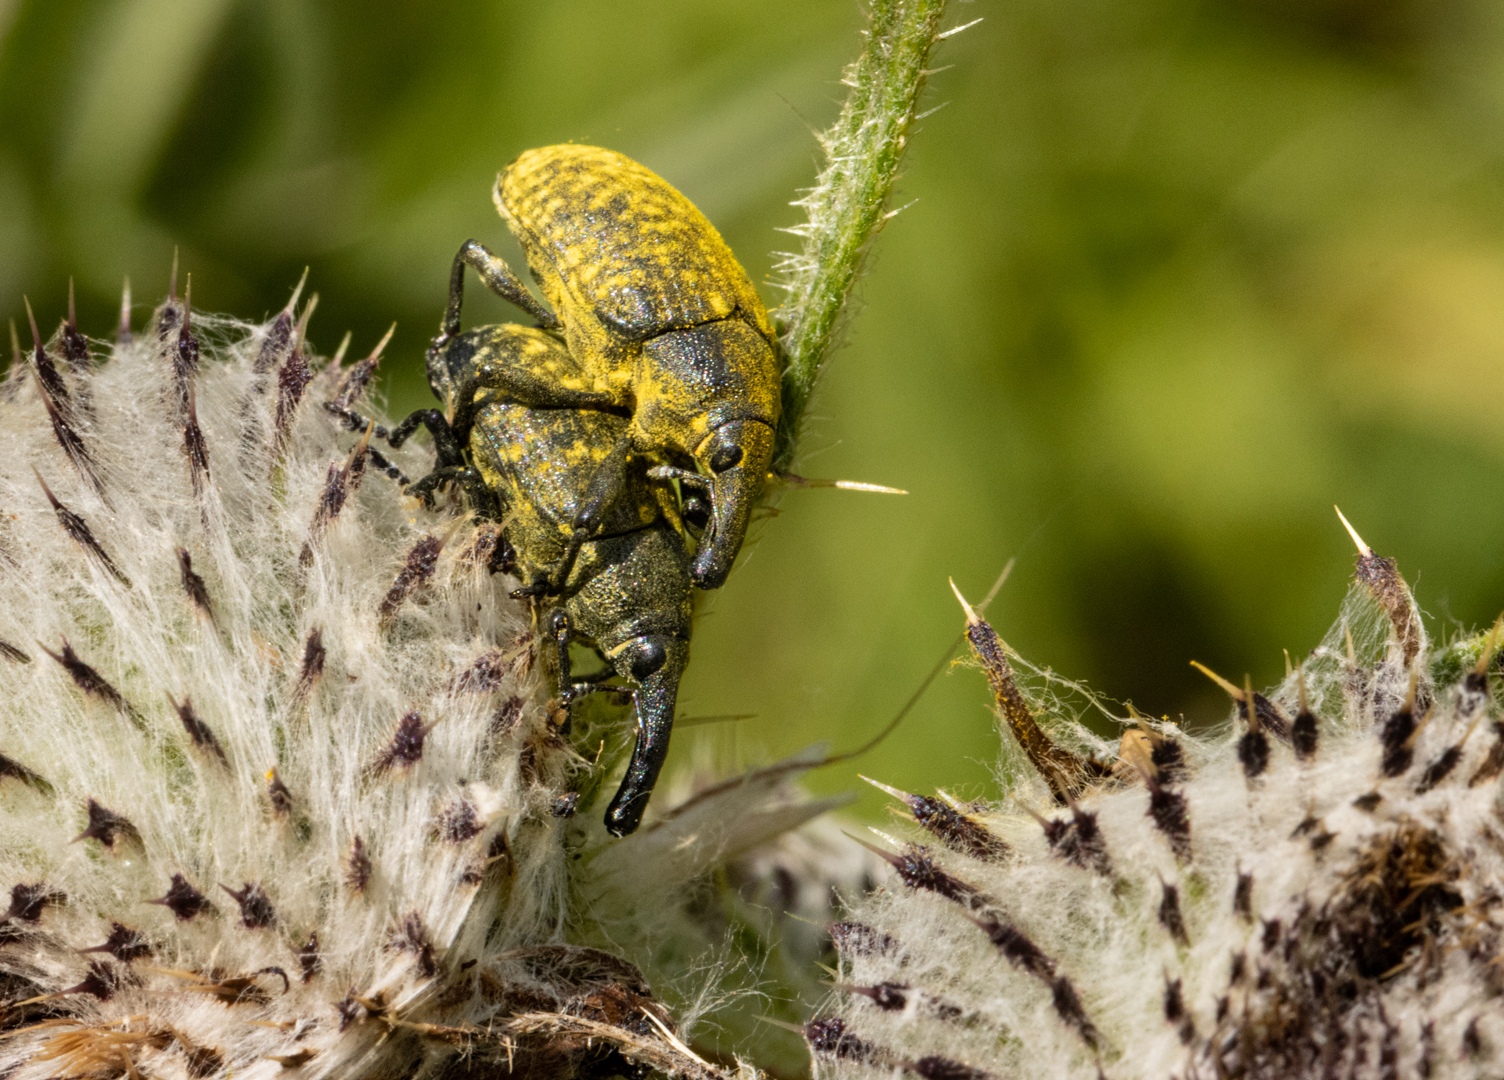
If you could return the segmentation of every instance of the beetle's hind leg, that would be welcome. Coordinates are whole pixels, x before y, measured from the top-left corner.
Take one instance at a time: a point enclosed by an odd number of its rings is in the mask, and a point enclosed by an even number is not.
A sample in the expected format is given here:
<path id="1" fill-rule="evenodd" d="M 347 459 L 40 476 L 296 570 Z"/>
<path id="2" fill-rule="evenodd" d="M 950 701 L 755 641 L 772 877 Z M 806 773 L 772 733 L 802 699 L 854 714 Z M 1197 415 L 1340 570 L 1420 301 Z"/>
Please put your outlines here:
<path id="1" fill-rule="evenodd" d="M 493 292 L 535 318 L 539 325 L 547 329 L 558 329 L 561 325 L 559 319 L 536 300 L 506 262 L 479 242 L 471 238 L 461 247 L 452 264 L 448 302 L 442 332 L 444 337 L 452 337 L 460 333 L 460 315 L 463 299 L 464 270 L 467 265 L 474 268 L 485 285 Z"/>

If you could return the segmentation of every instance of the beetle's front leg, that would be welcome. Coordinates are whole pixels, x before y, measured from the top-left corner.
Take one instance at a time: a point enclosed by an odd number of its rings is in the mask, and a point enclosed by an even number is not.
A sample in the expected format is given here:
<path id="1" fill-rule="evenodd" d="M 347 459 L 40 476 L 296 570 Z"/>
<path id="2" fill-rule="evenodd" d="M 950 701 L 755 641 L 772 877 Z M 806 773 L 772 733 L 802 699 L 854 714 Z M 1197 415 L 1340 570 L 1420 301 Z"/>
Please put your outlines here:
<path id="1" fill-rule="evenodd" d="M 483 282 L 492 292 L 515 305 L 536 319 L 540 326 L 549 329 L 558 329 L 561 324 L 558 318 L 539 303 L 505 261 L 476 240 L 466 241 L 457 254 L 452 265 L 448 301 L 442 332 L 444 338 L 452 337 L 460 333 L 460 315 L 463 299 L 464 272 L 466 265 L 474 268 Z"/>
<path id="2" fill-rule="evenodd" d="M 598 687 L 593 679 L 576 682 L 572 672 L 572 665 L 569 651 L 573 640 L 573 627 L 568 615 L 562 608 L 556 608 L 549 614 L 547 623 L 550 634 L 554 639 L 559 677 L 559 696 L 560 704 L 567 707 L 576 698 L 595 691 Z"/>
<path id="3" fill-rule="evenodd" d="M 404 484 L 406 494 L 421 500 L 425 507 L 432 508 L 434 490 L 443 483 L 453 482 L 461 485 L 471 506 L 479 519 L 496 520 L 501 516 L 493 493 L 476 470 L 467 465 L 438 467 L 416 481 Z"/>
<path id="4" fill-rule="evenodd" d="M 683 484 L 693 486 L 708 492 L 712 486 L 709 478 L 690 470 L 668 465 L 658 465 L 650 468 L 647 473 L 650 479 L 671 480 L 676 480 Z"/>
<path id="5" fill-rule="evenodd" d="M 463 446 L 447 419 L 438 410 L 430 409 L 418 410 L 408 416 L 392 430 L 375 423 L 359 413 L 331 401 L 327 401 L 322 404 L 326 410 L 341 420 L 349 430 L 362 433 L 369 429 L 375 437 L 382 439 L 395 449 L 400 448 L 419 426 L 426 426 L 433 436 L 436 455 L 436 468 L 460 467 L 464 465 Z"/>
<path id="6" fill-rule="evenodd" d="M 347 429 L 362 434 L 369 430 L 377 437 L 386 438 L 388 434 L 386 429 L 369 418 L 351 409 L 341 406 L 334 402 L 325 402 L 324 407 L 343 422 Z M 411 481 L 398 467 L 375 448 L 368 446 L 367 453 L 374 466 L 405 488 Z"/>
<path id="7" fill-rule="evenodd" d="M 433 438 L 436 455 L 436 468 L 458 467 L 464 464 L 464 441 L 445 416 L 438 409 L 421 409 L 409 414 L 386 437 L 386 441 L 394 448 L 400 448 L 411 435 L 421 426 L 427 428 Z"/>
<path id="8" fill-rule="evenodd" d="M 572 637 L 572 628 L 567 613 L 562 609 L 554 609 L 548 617 L 548 629 L 555 643 L 561 700 L 566 697 L 571 678 L 571 666 L 569 654 L 569 648 Z"/>
<path id="9" fill-rule="evenodd" d="M 433 436 L 436 458 L 434 469 L 416 481 L 411 481 L 392 463 L 372 447 L 370 451 L 373 462 L 402 486 L 408 493 L 422 500 L 425 506 L 432 506 L 433 492 L 440 484 L 453 481 L 463 486 L 472 505 L 482 517 L 499 518 L 494 495 L 479 474 L 466 463 L 462 443 L 443 414 L 433 409 L 417 410 L 390 430 L 335 402 L 324 402 L 325 409 L 340 419 L 350 431 L 364 432 L 369 430 L 394 448 L 400 448 L 419 426 L 427 427 Z"/>
<path id="10" fill-rule="evenodd" d="M 712 488 L 710 480 L 698 473 L 681 468 L 667 465 L 659 465 L 649 469 L 647 474 L 650 479 L 680 482 L 680 513 L 683 521 L 702 531 L 708 527 L 713 516 Z"/>

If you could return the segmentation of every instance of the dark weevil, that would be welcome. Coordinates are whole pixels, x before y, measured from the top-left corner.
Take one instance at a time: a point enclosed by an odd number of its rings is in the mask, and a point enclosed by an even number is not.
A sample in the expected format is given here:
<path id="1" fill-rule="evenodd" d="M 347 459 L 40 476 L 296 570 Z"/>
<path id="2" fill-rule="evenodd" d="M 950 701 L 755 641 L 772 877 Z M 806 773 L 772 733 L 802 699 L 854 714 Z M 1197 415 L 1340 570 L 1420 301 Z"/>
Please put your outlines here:
<path id="1" fill-rule="evenodd" d="M 691 551 L 672 489 L 647 477 L 647 462 L 633 454 L 623 461 L 618 495 L 606 505 L 591 538 L 578 542 L 575 519 L 603 465 L 620 445 L 629 421 L 617 412 L 587 408 L 542 408 L 515 403 L 498 390 L 481 388 L 470 396 L 463 426 L 435 410 L 412 416 L 393 432 L 374 432 L 398 446 L 419 422 L 433 430 L 438 458 L 434 471 L 406 487 L 411 494 L 429 498 L 441 482 L 460 483 L 479 515 L 505 521 L 505 565 L 526 584 L 516 593 L 549 601 L 543 624 L 556 644 L 562 703 L 602 687 L 601 682 L 574 679 L 568 653 L 572 640 L 595 645 L 609 666 L 605 672 L 635 683 L 638 735 L 626 775 L 604 817 L 609 831 L 621 837 L 637 829 L 667 752 L 679 682 L 688 660 L 691 625 Z M 477 369 L 523 361 L 530 370 L 569 370 L 573 364 L 563 344 L 543 330 L 503 323 L 439 337 L 428 353 L 429 381 L 436 395 L 453 409 L 460 387 L 472 386 Z M 330 406 L 350 427 L 364 430 L 368 422 L 350 411 Z"/>

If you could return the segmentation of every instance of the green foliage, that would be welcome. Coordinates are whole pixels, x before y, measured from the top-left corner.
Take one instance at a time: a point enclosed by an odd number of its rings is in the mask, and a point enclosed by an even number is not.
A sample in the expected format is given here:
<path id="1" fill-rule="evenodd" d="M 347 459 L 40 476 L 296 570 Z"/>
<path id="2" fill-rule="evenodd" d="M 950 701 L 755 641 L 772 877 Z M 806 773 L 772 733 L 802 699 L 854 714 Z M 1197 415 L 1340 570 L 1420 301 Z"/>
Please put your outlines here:
<path id="1" fill-rule="evenodd" d="M 814 189 L 798 201 L 809 220 L 791 230 L 803 240 L 803 251 L 786 263 L 788 299 L 780 311 L 786 357 L 784 404 L 778 463 L 786 468 L 793 463 L 803 414 L 839 330 L 840 320 L 875 233 L 887 218 L 887 209 L 945 9 L 944 0 L 883 0 L 873 4 L 865 48 L 844 76 L 849 92 L 836 124 L 819 139 L 827 159 Z"/>
<path id="2" fill-rule="evenodd" d="M 1432 615 L 1484 626 L 1504 604 L 1504 324 L 1496 298 L 1504 288 L 1504 18 L 1485 0 L 1189 3 L 1184 0 L 1014 0 L 954 6 L 951 22 L 986 21 L 944 45 L 921 110 L 948 106 L 916 126 L 894 204 L 918 200 L 885 231 L 844 350 L 834 357 L 804 428 L 801 472 L 904 486 L 907 498 L 792 492 L 706 611 L 682 700 L 691 715 L 757 713 L 756 720 L 686 730 L 675 755 L 702 739 L 754 756 L 787 752 L 820 736 L 854 747 L 890 717 L 959 628 L 945 576 L 978 593 L 1012 554 L 1020 564 L 991 614 L 1020 651 L 1150 712 L 1220 718 L 1226 706 L 1185 661 L 1268 682 L 1321 634 L 1353 555 L 1329 508 L 1336 501 L 1380 552 L 1397 557 Z M 199 305 L 252 317 L 280 308 L 305 265 L 323 299 L 310 333 L 327 353 L 348 327 L 359 356 L 395 321 L 400 324 L 384 368 L 395 411 L 426 403 L 420 351 L 440 320 L 448 260 L 471 235 L 517 258 L 486 196 L 498 168 L 524 148 L 571 139 L 620 148 L 674 182 L 716 222 L 756 281 L 771 276 L 793 192 L 811 185 L 844 89 L 832 77 L 855 53 L 863 15 L 847 0 L 726 6 L 652 0 L 622 10 L 576 0 L 542 6 L 207 0 L 16 1 L 0 8 L 0 306 L 19 317 L 25 291 L 47 323 L 61 315 L 71 273 L 87 333 L 108 333 L 125 273 L 144 300 L 159 297 L 178 244 Z M 943 679 L 904 727 L 862 767 L 912 791 L 942 783 L 982 793 L 997 744 L 975 675 Z M 476 323 L 515 315 L 471 288 L 466 313 Z"/>

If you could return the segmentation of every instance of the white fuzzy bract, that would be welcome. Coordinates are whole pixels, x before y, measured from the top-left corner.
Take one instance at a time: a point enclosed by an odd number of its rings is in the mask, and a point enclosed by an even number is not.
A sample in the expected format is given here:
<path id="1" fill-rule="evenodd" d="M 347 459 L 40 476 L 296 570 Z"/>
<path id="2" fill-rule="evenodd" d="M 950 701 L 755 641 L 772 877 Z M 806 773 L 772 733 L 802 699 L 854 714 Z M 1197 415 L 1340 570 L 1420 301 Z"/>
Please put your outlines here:
<path id="1" fill-rule="evenodd" d="M 632 946 L 652 969 L 650 944 L 681 916 L 694 880 L 819 812 L 786 785 L 801 763 L 703 793 L 623 842 L 610 841 L 589 806 L 614 758 L 587 761 L 575 751 L 549 703 L 553 674 L 536 668 L 532 615 L 488 569 L 498 531 L 469 519 L 458 500 L 425 512 L 381 471 L 423 475 L 432 453 L 416 446 L 385 459 L 320 405 L 357 403 L 376 357 L 345 367 L 313 358 L 292 307 L 264 326 L 204 317 L 172 298 L 134 341 L 92 350 L 69 326 L 16 363 L 0 402 L 0 1020 L 0 1072 L 17 1080 L 54 1076 L 273 1077 L 293 1069 L 308 1077 L 454 1076 L 498 1068 L 566 1078 L 653 1069 L 704 1079 L 721 1072 L 688 1049 L 639 968 L 619 957 Z M 619 751 L 632 734 L 616 723 L 611 737 Z M 696 979 L 710 982 L 717 965 L 702 961 Z"/>
<path id="2" fill-rule="evenodd" d="M 1329 637 L 1279 687 L 1253 700 L 1258 731 L 1248 727 L 1248 692 L 1235 687 L 1241 714 L 1228 729 L 1196 737 L 1163 723 L 1130 728 L 1121 760 L 1087 757 L 1092 737 L 1067 721 L 1049 728 L 1054 754 L 1074 755 L 1082 768 L 1056 800 L 1046 752 L 1010 738 L 1009 796 L 1001 805 L 956 807 L 899 793 L 927 829 L 912 838 L 884 837 L 898 878 L 860 903 L 837 933 L 843 991 L 832 1013 L 806 1030 L 826 1075 L 886 1074 L 900 1068 L 928 1080 L 980 1080 L 984 1077 L 1137 1078 L 1471 1077 L 1497 1074 L 1504 1057 L 1504 816 L 1500 784 L 1504 753 L 1492 640 L 1479 635 L 1433 649 L 1394 565 L 1363 549 L 1359 579 Z M 981 651 L 1007 726 L 1025 722 L 1007 694 L 1012 672 Z"/>

